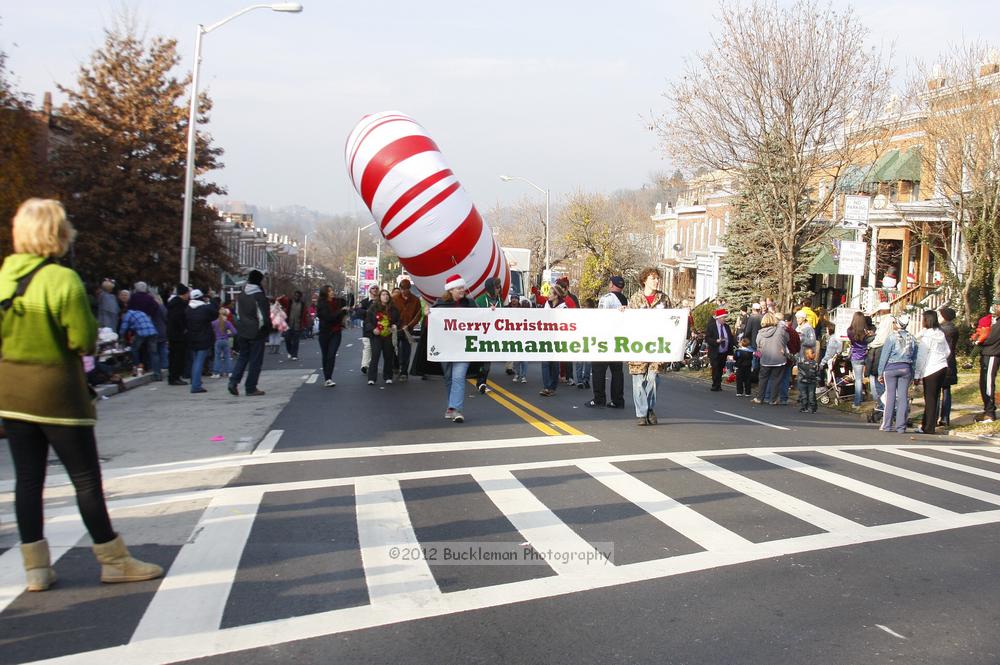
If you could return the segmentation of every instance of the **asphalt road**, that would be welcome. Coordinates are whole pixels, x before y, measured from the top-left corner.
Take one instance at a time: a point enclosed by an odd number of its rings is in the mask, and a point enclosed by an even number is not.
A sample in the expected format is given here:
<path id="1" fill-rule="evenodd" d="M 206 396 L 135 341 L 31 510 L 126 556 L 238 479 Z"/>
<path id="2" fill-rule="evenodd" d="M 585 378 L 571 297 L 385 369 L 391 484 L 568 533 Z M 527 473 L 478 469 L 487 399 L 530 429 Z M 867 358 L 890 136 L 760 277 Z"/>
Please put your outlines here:
<path id="1" fill-rule="evenodd" d="M 184 544 L 149 543 L 134 550 L 170 568 L 165 580 L 110 588 L 97 585 L 85 538 L 58 559 L 59 586 L 44 594 L 14 594 L 0 616 L 0 662 L 131 663 L 793 663 L 1000 663 L 1000 582 L 995 565 L 1000 534 L 1000 449 L 959 439 L 884 433 L 832 410 L 804 416 L 793 407 L 759 406 L 678 374 L 661 379 L 657 427 L 637 427 L 631 410 L 586 409 L 591 392 L 560 385 L 555 397 L 539 397 L 540 371 L 533 367 L 527 384 L 516 384 L 494 363 L 492 394 L 480 396 L 470 384 L 462 425 L 444 420 L 445 391 L 441 377 L 369 387 L 359 369 L 359 340 L 344 340 L 332 389 L 310 375 L 279 414 L 255 454 L 218 462 L 242 467 L 229 486 L 204 491 L 205 509 L 191 518 L 190 535 Z M 267 369 L 316 366 L 316 342 L 304 341 L 298 364 L 281 355 L 266 357 Z M 145 498 L 145 511 L 162 510 L 177 498 L 167 493 Z"/>

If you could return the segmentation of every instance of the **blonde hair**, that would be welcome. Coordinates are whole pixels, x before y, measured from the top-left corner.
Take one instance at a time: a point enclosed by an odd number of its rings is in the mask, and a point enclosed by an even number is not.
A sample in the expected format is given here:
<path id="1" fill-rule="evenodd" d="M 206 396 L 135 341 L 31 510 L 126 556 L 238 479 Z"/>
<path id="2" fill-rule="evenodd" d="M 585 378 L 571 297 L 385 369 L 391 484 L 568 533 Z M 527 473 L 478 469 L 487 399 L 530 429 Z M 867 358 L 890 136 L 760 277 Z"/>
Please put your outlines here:
<path id="1" fill-rule="evenodd" d="M 770 327 L 778 325 L 779 319 L 774 313 L 768 312 L 762 319 L 761 324 L 762 328 Z"/>
<path id="2" fill-rule="evenodd" d="M 76 236 L 76 231 L 68 220 L 63 205 L 58 201 L 50 199 L 31 198 L 23 202 L 18 209 L 13 219 L 13 241 L 15 252 L 47 257 L 60 257 L 65 255 Z"/>

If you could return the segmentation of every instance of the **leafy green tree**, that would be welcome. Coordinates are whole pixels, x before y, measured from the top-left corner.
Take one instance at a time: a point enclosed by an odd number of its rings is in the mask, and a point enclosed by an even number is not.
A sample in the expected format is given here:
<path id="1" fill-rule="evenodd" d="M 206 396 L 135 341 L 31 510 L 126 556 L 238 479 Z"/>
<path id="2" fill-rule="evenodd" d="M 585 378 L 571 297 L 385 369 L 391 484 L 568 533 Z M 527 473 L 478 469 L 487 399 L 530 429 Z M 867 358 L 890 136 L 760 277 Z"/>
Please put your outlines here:
<path id="1" fill-rule="evenodd" d="M 71 138 L 58 148 L 53 159 L 54 179 L 79 234 L 74 253 L 75 268 L 87 279 L 94 281 L 108 274 L 127 284 L 140 279 L 165 286 L 175 281 L 179 266 L 186 152 L 187 114 L 185 95 L 190 77 L 179 79 L 172 73 L 179 62 L 175 40 L 162 37 L 144 38 L 129 19 L 119 19 L 105 33 L 104 42 L 79 69 L 76 88 L 59 87 L 69 100 L 60 113 L 71 131 Z M 192 243 L 197 251 L 197 262 L 192 274 L 192 284 L 208 287 L 216 281 L 220 269 L 228 268 L 226 254 L 212 227 L 217 214 L 205 203 L 208 195 L 225 193 L 216 183 L 196 179 L 192 224 Z M 198 175 L 220 167 L 221 149 L 212 146 L 210 136 L 200 132 L 197 140 L 196 165 Z M 200 95 L 199 125 L 205 127 L 211 105 L 207 95 Z"/>

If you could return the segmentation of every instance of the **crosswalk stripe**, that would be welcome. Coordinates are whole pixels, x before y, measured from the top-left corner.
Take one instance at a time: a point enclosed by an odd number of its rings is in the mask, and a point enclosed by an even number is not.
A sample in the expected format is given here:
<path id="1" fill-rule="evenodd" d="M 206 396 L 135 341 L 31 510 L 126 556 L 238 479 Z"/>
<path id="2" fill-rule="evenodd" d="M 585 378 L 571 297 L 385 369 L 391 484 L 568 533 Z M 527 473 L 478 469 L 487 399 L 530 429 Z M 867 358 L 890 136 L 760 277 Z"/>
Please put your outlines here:
<path id="1" fill-rule="evenodd" d="M 892 492 L 864 482 L 773 453 L 755 453 L 754 457 L 762 460 L 876 500 L 929 518 L 947 519 L 955 517 L 958 513 Z"/>
<path id="2" fill-rule="evenodd" d="M 252 451 L 251 455 L 259 456 L 264 455 L 270 455 L 285 431 L 281 429 L 277 429 L 275 430 L 270 430 L 261 440 L 256 448 Z"/>
<path id="3" fill-rule="evenodd" d="M 890 449 L 889 453 L 923 462 L 934 464 L 942 467 L 975 475 L 994 480 L 1000 481 L 1000 473 L 983 470 L 979 468 L 947 461 L 942 459 L 928 456 L 901 449 Z"/>
<path id="4" fill-rule="evenodd" d="M 197 525 L 190 541 L 183 546 L 162 582 L 132 636 L 133 642 L 157 638 L 183 636 L 219 628 L 227 601 L 244 548 L 258 510 L 263 491 L 258 488 L 241 488 L 241 491 L 216 495 Z"/>
<path id="5" fill-rule="evenodd" d="M 419 607 L 434 602 L 442 595 L 427 563 L 420 554 L 421 546 L 415 535 L 398 481 L 384 476 L 374 476 L 358 480 L 356 484 L 356 504 L 359 545 L 370 599 L 372 606 Z"/>
<path id="6" fill-rule="evenodd" d="M 560 575 L 593 575 L 598 567 L 583 560 L 583 553 L 588 553 L 595 557 L 601 556 L 591 544 L 577 534 L 528 489 L 508 470 L 501 468 L 476 470 L 472 475 L 490 499 L 526 540 L 536 552 L 556 555 L 547 559 L 548 564 Z M 590 562 L 602 560 L 599 558 L 589 558 Z"/>
<path id="7" fill-rule="evenodd" d="M 86 530 L 78 514 L 69 514 L 61 518 L 48 521 L 45 526 L 45 535 L 49 543 L 50 557 L 53 565 L 86 535 Z M 0 555 L 0 612 L 6 609 L 25 589 L 25 575 L 19 546 L 15 546 Z"/>
<path id="8" fill-rule="evenodd" d="M 725 469 L 692 454 L 684 453 L 671 453 L 669 458 L 689 469 L 791 515 L 801 520 L 814 525 L 828 532 L 851 531 L 864 527 L 853 521 L 784 493 L 734 472 Z"/>
<path id="9" fill-rule="evenodd" d="M 1000 505 L 1000 495 L 990 493 L 925 474 L 898 467 L 840 450 L 820 448 L 817 452 L 836 458 L 889 474 L 948 491 L 957 494 L 996 505 Z"/>
<path id="10" fill-rule="evenodd" d="M 945 449 L 948 454 L 959 456 L 1000 465 L 1000 458 L 982 455 L 977 454 L 973 452 L 964 451 L 952 449 Z"/>
<path id="11" fill-rule="evenodd" d="M 752 546 L 751 542 L 685 505 L 664 494 L 630 474 L 606 462 L 581 462 L 577 466 L 627 500 L 635 504 L 666 525 L 707 550 L 721 550 L 736 549 Z"/>

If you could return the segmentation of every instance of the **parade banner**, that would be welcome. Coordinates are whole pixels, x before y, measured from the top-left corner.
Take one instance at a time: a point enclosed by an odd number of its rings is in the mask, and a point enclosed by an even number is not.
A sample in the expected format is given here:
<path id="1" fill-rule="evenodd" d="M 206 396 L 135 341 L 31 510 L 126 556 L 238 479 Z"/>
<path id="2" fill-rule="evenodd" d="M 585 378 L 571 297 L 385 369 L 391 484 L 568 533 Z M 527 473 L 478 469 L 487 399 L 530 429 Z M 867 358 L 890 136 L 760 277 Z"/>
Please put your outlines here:
<path id="1" fill-rule="evenodd" d="M 428 360 L 440 362 L 461 361 L 633 361 L 676 362 L 683 361 L 689 310 L 685 309 L 600 309 L 436 308 L 429 311 L 426 326 L 428 333 Z"/>

